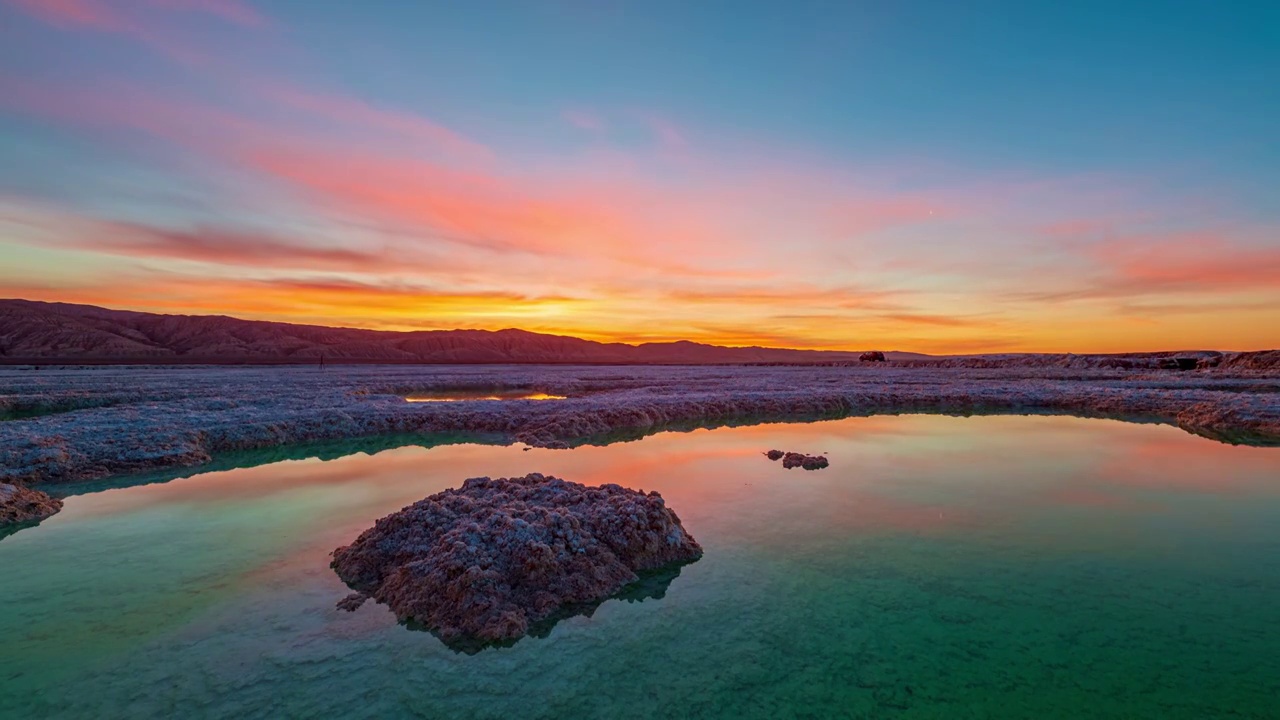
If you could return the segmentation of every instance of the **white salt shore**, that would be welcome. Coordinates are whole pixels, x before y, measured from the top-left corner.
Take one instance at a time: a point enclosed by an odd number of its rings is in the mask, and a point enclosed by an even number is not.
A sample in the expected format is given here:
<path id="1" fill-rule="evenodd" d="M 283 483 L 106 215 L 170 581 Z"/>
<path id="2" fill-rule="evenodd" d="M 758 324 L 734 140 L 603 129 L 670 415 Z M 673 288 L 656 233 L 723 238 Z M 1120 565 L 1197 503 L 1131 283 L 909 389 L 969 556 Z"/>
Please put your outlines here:
<path id="1" fill-rule="evenodd" d="M 886 413 L 1057 413 L 1162 422 L 1226 442 L 1280 445 L 1280 371 L 1222 367 L 1188 372 L 1088 367 L 909 367 L 876 364 L 852 367 L 476 366 L 192 367 L 172 366 L 32 368 L 0 367 L 0 427 L 0 482 L 29 485 L 91 480 L 129 473 L 200 465 L 225 452 L 393 434 L 482 433 L 502 440 L 552 448 L 602 440 L 613 434 L 641 434 L 672 426 L 706 426 Z M 553 401 L 519 400 L 410 403 L 407 395 L 480 390 L 490 394 L 513 389 L 567 398 Z"/>

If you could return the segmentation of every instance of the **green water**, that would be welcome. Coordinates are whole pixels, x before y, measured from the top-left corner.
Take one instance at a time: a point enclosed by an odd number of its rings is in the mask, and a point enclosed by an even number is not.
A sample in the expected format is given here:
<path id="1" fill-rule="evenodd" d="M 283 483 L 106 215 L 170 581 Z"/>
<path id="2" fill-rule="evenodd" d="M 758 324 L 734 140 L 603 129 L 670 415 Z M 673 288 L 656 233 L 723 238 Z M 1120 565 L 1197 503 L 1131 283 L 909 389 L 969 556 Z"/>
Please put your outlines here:
<path id="1" fill-rule="evenodd" d="M 399 449 L 332 460 L 294 460 L 70 497 L 62 514 L 0 542 L 0 718 L 574 717 L 1157 718 L 1277 718 L 1280 710 L 1280 449 L 1228 447 L 1165 427 L 1057 417 L 960 417 L 904 416 L 661 434 L 635 442 L 562 451 L 467 445 Z M 684 568 L 657 599 L 605 602 L 594 613 L 559 622 L 547 636 L 469 655 L 454 653 L 429 634 L 400 627 L 384 607 L 369 602 L 353 615 L 332 608 L 347 591 L 329 571 L 327 554 L 388 512 L 475 475 L 522 475 L 532 471 L 660 491 L 706 550 L 705 558 Z M 832 467 L 819 471 L 785 470 L 759 453 L 772 448 L 830 455 Z"/>

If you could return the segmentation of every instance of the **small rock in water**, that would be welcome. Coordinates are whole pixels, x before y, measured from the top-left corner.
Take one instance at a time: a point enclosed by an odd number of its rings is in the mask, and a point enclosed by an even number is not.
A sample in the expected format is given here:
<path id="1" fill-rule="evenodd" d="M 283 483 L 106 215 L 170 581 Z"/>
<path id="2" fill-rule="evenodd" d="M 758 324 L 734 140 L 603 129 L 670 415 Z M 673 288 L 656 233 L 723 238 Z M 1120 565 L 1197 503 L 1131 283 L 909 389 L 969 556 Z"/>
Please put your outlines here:
<path id="1" fill-rule="evenodd" d="M 829 463 L 827 458 L 821 455 L 813 456 L 795 452 L 785 452 L 778 450 L 769 450 L 765 456 L 772 460 L 782 459 L 784 468 L 790 469 L 796 467 L 801 467 L 807 470 L 814 470 L 828 467 Z"/>
<path id="2" fill-rule="evenodd" d="M 438 493 L 383 518 L 349 545 L 334 550 L 332 566 L 342 580 L 358 592 L 338 603 L 345 610 L 369 597 L 388 605 L 401 620 L 426 626 L 448 644 L 489 643 L 515 640 L 529 632 L 531 624 L 550 619 L 578 607 L 607 599 L 642 578 L 638 573 L 664 569 L 698 559 L 703 551 L 657 493 L 631 490 L 614 484 L 592 487 L 534 473 L 525 477 L 508 479 L 470 478 L 459 488 Z"/>
<path id="3" fill-rule="evenodd" d="M 353 612 L 363 605 L 369 596 L 363 593 L 357 592 L 348 595 L 337 603 L 337 608 L 349 612 Z"/>
<path id="4" fill-rule="evenodd" d="M 806 455 L 801 453 L 787 452 L 783 458 L 783 466 L 788 469 L 800 467 L 806 470 L 815 470 L 828 467 L 829 463 L 827 458 L 821 455 L 815 456 Z"/>

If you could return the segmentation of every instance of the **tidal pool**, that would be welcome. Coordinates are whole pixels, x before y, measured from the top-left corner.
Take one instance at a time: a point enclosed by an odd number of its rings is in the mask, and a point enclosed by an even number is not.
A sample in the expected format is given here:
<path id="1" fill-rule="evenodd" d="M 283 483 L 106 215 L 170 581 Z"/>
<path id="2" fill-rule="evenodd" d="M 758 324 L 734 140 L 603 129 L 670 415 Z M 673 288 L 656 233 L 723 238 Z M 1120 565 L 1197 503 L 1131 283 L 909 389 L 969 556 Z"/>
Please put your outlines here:
<path id="1" fill-rule="evenodd" d="M 467 444 L 390 450 L 327 461 L 288 461 L 70 497 L 61 515 L 0 541 L 0 718 L 546 717 L 1275 718 L 1280 694 L 1280 450 L 1224 446 L 1168 427 L 1070 418 L 901 416 L 659 434 L 634 442 L 561 451 Z M 592 615 L 564 619 L 548 635 L 469 655 L 452 652 L 432 635 L 399 626 L 386 608 L 371 602 L 350 615 L 333 607 L 348 592 L 328 567 L 328 554 L 389 512 L 475 475 L 512 476 L 530 472 L 659 491 L 707 551 L 653 598 L 605 601 Z M 786 470 L 760 453 L 775 448 L 830 455 L 832 467 L 820 471 Z"/>

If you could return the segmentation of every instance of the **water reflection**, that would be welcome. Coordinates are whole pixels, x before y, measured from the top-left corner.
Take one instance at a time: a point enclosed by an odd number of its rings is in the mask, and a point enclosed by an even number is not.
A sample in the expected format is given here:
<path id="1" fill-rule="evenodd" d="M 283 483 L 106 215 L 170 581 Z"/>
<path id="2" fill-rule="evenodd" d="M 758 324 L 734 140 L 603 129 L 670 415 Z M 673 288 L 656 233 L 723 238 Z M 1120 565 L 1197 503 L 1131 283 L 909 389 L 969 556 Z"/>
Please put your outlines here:
<path id="1" fill-rule="evenodd" d="M 407 629 L 428 633 L 436 637 L 447 647 L 458 654 L 473 655 L 489 649 L 508 648 L 525 638 L 546 639 L 560 622 L 578 617 L 591 619 L 601 605 L 611 600 L 633 603 L 662 599 L 675 579 L 679 577 L 683 568 L 698 560 L 685 563 L 675 563 L 659 569 L 638 573 L 638 580 L 626 586 L 616 594 L 598 601 L 568 605 L 549 617 L 530 624 L 525 637 L 496 641 L 481 641 L 474 638 L 464 637 L 445 639 L 429 628 L 413 621 L 405 623 Z"/>
<path id="2" fill-rule="evenodd" d="M 817 715 L 926 716 L 1267 717 L 1273 708 L 1280 663 L 1280 449 L 1223 446 L 1170 427 L 1060 417 L 875 416 L 802 425 L 784 424 L 660 434 L 629 443 L 564 451 L 470 444 L 390 449 L 332 460 L 292 459 L 258 467 L 232 467 L 170 482 L 72 495 L 59 515 L 0 542 L 0 717 L 160 717 L 180 706 L 207 715 L 528 716 L 530 696 L 563 715 L 778 716 L 804 706 Z M 475 655 L 403 629 L 385 607 L 369 603 L 353 614 L 332 607 L 348 591 L 329 569 L 329 553 L 389 513 L 473 476 L 520 476 L 531 472 L 660 492 L 707 552 L 701 560 L 638 594 L 660 602 L 605 602 L 539 629 L 542 638 Z M 828 454 L 832 466 L 821 473 L 791 473 L 759 455 L 772 446 Z"/>
<path id="3" fill-rule="evenodd" d="M 538 401 L 567 399 L 567 396 L 549 394 L 541 392 L 534 392 L 517 390 L 503 391 L 459 391 L 455 390 L 435 393 L 417 393 L 406 396 L 407 402 L 448 402 L 467 401 L 532 400 Z"/>

